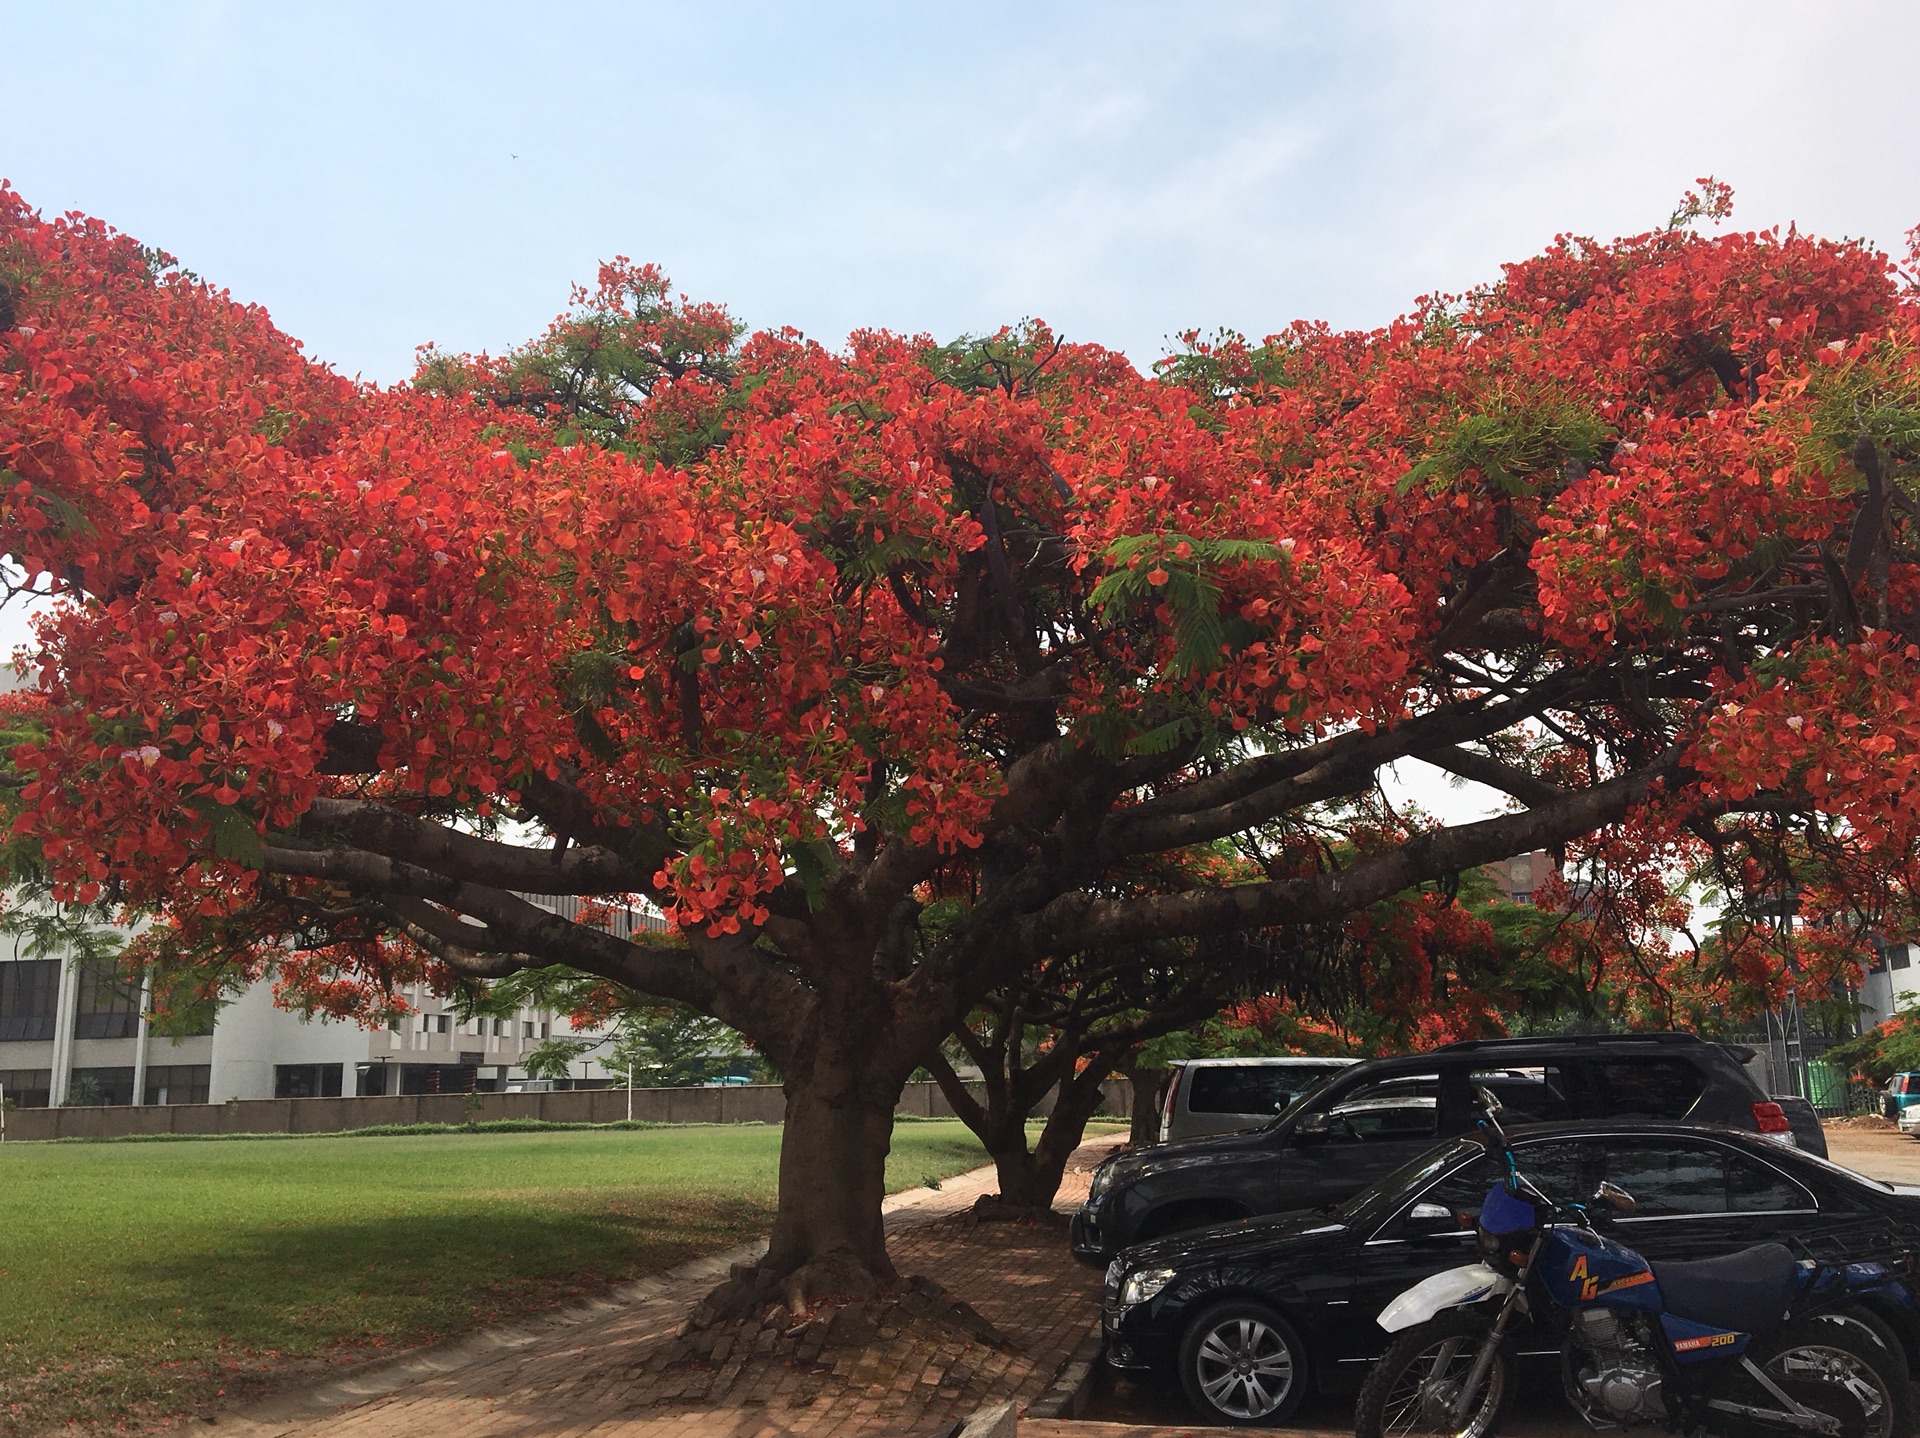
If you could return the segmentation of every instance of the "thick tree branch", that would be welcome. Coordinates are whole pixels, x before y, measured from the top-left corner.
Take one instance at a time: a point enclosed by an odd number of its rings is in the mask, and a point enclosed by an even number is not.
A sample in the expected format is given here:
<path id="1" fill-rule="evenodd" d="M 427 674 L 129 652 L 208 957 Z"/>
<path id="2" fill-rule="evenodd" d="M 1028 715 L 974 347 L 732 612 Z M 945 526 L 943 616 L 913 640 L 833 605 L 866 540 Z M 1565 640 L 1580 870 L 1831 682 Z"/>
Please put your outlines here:
<path id="1" fill-rule="evenodd" d="M 1019 924 L 1020 947 L 1032 954 L 1157 938 L 1320 921 L 1364 907 L 1414 885 L 1519 853 L 1560 843 L 1620 820 L 1645 798 L 1655 783 L 1678 771 L 1677 751 L 1670 751 L 1656 763 L 1540 808 L 1418 835 L 1396 849 L 1338 871 L 1279 881 L 1123 900 L 1095 898 L 1083 893 L 1064 895 Z"/>
<path id="2" fill-rule="evenodd" d="M 1519 698 L 1490 703 L 1478 699 L 1416 717 L 1390 729 L 1350 731 L 1304 750 L 1249 760 L 1228 772 L 1114 814 L 1100 839 L 1105 858 L 1176 848 L 1241 832 L 1298 808 L 1356 791 L 1385 763 L 1496 734 L 1558 703 L 1566 702 L 1569 684 L 1550 678 Z M 1189 804 L 1195 794 L 1233 796 L 1203 809 Z"/>
<path id="3" fill-rule="evenodd" d="M 1457 747 L 1423 751 L 1416 757 L 1463 778 L 1482 784 L 1508 794 L 1530 808 L 1538 808 L 1567 798 L 1569 790 L 1479 752 Z"/>
<path id="4" fill-rule="evenodd" d="M 640 892 L 651 888 L 651 874 L 628 858 L 597 845 L 534 849 L 484 839 L 365 800 L 322 797 L 316 798 L 300 826 L 301 837 L 323 840 L 329 834 L 342 836 L 355 847 L 421 866 L 462 881 L 531 893 L 579 895 Z"/>

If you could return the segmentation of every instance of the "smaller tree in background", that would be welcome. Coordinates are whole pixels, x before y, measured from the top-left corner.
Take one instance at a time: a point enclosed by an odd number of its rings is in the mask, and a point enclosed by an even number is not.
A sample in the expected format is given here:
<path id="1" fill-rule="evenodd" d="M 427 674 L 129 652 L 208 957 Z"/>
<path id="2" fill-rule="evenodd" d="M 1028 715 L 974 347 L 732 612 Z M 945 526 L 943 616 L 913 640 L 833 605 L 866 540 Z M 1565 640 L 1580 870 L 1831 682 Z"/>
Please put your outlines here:
<path id="1" fill-rule="evenodd" d="M 531 1077 L 559 1081 L 573 1078 L 573 1065 L 591 1056 L 618 1081 L 629 1077 L 635 1087 L 684 1087 L 723 1081 L 769 1082 L 777 1079 L 770 1066 L 736 1030 L 687 1006 L 667 1001 L 649 1000 L 600 982 L 584 980 L 574 971 L 557 968 L 525 972 L 486 990 L 465 994 L 463 1008 L 472 1013 L 503 1017 L 530 1005 L 568 1011 L 576 1033 L 552 1037 L 525 1056 L 521 1065 Z"/>
<path id="2" fill-rule="evenodd" d="M 1830 1062 L 1841 1065 L 1849 1074 L 1883 1088 L 1895 1073 L 1920 1070 L 1920 1005 L 1909 1005 L 1850 1042 L 1830 1048 L 1824 1056 Z"/>
<path id="3" fill-rule="evenodd" d="M 1215 1013 L 1232 994 L 1270 980 L 1286 960 L 1278 935 L 1257 933 L 1220 935 L 1189 942 L 1170 941 L 1082 953 L 1040 963 L 993 996 L 952 1033 L 951 1049 L 979 1071 L 982 1092 L 977 1098 L 946 1053 L 930 1055 L 927 1065 L 951 1105 L 995 1160 L 999 1189 L 981 1209 L 1021 1216 L 1048 1212 L 1070 1158 L 1104 1099 L 1104 1083 L 1148 1043 Z M 1038 1137 L 1029 1145 L 1027 1119 L 1050 1093 L 1054 1098 Z"/>

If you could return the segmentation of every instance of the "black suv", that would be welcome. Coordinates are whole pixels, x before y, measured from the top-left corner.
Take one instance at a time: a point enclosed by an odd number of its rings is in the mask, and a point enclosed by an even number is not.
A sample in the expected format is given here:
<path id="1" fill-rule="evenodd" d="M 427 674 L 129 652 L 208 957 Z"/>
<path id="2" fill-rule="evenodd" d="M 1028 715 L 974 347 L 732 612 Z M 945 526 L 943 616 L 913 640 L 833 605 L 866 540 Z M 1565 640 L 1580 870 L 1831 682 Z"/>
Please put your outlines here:
<path id="1" fill-rule="evenodd" d="M 1794 1142 L 1786 1116 L 1750 1077 L 1733 1050 L 1679 1033 L 1469 1041 L 1417 1055 L 1374 1060 L 1339 1070 L 1309 1090 L 1275 1120 L 1259 1129 L 1147 1147 L 1118 1155 L 1096 1169 L 1087 1201 L 1072 1222 L 1074 1255 L 1089 1263 L 1104 1263 L 1125 1247 L 1176 1232 L 1263 1214 L 1320 1207 L 1341 1201 L 1444 1139 L 1471 1131 L 1478 1116 L 1475 1090 L 1484 1086 L 1499 1096 L 1511 1123 L 1643 1118 L 1723 1125 Z"/>

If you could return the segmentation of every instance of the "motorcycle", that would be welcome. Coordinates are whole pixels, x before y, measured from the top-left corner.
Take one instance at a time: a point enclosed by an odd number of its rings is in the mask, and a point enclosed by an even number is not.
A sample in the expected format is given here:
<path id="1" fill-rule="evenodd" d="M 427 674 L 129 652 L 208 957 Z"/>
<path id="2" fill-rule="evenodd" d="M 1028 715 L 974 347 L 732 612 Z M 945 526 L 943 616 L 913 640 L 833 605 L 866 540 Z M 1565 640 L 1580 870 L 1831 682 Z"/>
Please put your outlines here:
<path id="1" fill-rule="evenodd" d="M 1475 1224 L 1482 1261 L 1429 1277 L 1396 1298 L 1377 1319 L 1396 1339 L 1371 1371 L 1356 1405 L 1356 1438 L 1401 1438 L 1411 1434 L 1495 1438 L 1514 1398 L 1516 1330 L 1526 1321 L 1560 1340 L 1562 1387 L 1574 1410 L 1594 1429 L 1657 1424 L 1692 1436 L 1707 1432 L 1745 1438 L 1913 1438 L 1915 1413 L 1907 1360 L 1887 1325 L 1859 1302 L 1868 1295 L 1887 1294 L 1903 1305 L 1913 1302 L 1897 1275 L 1878 1263 L 1831 1265 L 1799 1260 L 1782 1244 L 1763 1244 L 1715 1259 L 1653 1264 L 1595 1228 L 1593 1209 L 1632 1213 L 1632 1195 L 1606 1182 L 1588 1203 L 1554 1202 L 1519 1173 L 1499 1122 L 1500 1102 L 1481 1091 L 1482 1122 L 1505 1161 L 1508 1176 L 1489 1190 Z"/>

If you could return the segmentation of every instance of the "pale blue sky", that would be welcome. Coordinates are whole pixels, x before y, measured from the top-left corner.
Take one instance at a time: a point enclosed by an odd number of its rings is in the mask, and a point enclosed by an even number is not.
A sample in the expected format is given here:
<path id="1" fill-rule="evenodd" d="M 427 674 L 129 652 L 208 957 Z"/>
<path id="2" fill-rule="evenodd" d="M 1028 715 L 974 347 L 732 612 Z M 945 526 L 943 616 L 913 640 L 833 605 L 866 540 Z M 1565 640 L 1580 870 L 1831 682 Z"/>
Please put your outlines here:
<path id="1" fill-rule="evenodd" d="M 1657 225 L 1698 174 L 1733 183 L 1742 228 L 1789 222 L 1894 248 L 1920 219 L 1920 6 L 1905 0 L 1711 3 L 1177 4 L 572 4 L 0 3 L 6 57 L 0 173 L 45 212 L 82 208 L 158 246 L 271 313 L 319 357 L 374 380 L 404 379 L 417 343 L 498 350 L 535 334 L 604 256 L 659 260 L 687 293 L 728 302 L 751 325 L 791 324 L 833 344 L 858 325 L 955 335 L 1034 315 L 1150 362 L 1178 329 L 1226 325 L 1257 335 L 1304 316 L 1348 326 L 1385 322 L 1423 292 L 1471 287 L 1565 230 L 1608 237 Z M 1408 773 L 1419 797 L 1458 816 L 1472 798 Z M 0 651 L 23 637 L 18 610 L 0 614 Z"/>
<path id="2" fill-rule="evenodd" d="M 1909 3 L 1699 4 L 967 4 L 95 4 L 0 1 L 7 53 L 0 172 L 43 210 L 85 209 L 161 247 L 252 301 L 346 372 L 399 380 L 419 342 L 500 349 L 536 332 L 603 255 L 659 260 L 689 294 L 728 301 L 752 325 L 792 323 L 832 343 L 858 324 L 950 335 L 1036 314 L 1149 361 L 1179 328 L 1228 325 L 1258 334 L 1305 315 L 1348 325 L 1386 321 L 1423 291 L 1471 286 L 1564 229 L 1610 236 L 1656 224 L 1695 175 L 1712 172 L 1736 186 L 1742 226 L 1787 222 L 1893 245 L 1920 217 L 1918 6 Z"/>

